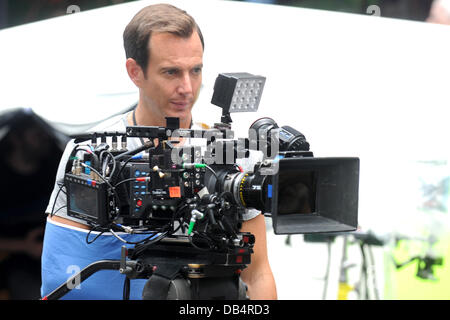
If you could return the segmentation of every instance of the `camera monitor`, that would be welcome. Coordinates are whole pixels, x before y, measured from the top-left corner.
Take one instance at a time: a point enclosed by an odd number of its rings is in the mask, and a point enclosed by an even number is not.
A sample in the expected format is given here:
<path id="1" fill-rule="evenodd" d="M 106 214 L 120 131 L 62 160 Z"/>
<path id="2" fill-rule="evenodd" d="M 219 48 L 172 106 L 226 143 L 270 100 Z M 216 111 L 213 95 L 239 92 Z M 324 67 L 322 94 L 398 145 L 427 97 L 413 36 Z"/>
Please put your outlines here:
<path id="1" fill-rule="evenodd" d="M 104 224 L 108 222 L 107 205 L 107 195 L 105 183 L 101 182 L 97 182 L 87 177 L 78 176 L 70 174 L 65 174 L 65 184 L 68 196 L 67 199 L 67 211 L 69 216 L 85 220 L 91 222 Z"/>

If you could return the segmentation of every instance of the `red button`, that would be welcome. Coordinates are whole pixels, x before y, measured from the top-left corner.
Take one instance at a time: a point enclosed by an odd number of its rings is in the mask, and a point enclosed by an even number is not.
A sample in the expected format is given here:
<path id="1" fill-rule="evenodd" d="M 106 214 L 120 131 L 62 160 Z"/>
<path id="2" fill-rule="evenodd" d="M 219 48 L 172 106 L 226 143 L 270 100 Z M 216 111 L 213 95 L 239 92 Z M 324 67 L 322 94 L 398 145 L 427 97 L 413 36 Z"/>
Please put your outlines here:
<path id="1" fill-rule="evenodd" d="M 136 203 L 136 204 L 138 207 L 142 206 L 143 203 L 141 199 L 138 199 Z"/>

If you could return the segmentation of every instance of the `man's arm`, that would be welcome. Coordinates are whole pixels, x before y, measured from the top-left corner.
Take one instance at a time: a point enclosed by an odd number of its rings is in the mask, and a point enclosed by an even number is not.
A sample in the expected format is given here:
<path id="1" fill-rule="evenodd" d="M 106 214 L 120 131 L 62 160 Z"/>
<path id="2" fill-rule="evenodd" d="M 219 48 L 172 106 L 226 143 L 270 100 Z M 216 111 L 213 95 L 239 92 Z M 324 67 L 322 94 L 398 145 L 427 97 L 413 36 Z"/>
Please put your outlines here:
<path id="1" fill-rule="evenodd" d="M 244 232 L 250 232 L 255 236 L 254 253 L 251 258 L 251 264 L 242 272 L 241 277 L 248 287 L 248 295 L 251 300 L 268 300 L 277 299 L 276 285 L 268 259 L 266 237 L 265 217 L 261 214 L 250 220 L 244 222 L 241 231 Z"/>

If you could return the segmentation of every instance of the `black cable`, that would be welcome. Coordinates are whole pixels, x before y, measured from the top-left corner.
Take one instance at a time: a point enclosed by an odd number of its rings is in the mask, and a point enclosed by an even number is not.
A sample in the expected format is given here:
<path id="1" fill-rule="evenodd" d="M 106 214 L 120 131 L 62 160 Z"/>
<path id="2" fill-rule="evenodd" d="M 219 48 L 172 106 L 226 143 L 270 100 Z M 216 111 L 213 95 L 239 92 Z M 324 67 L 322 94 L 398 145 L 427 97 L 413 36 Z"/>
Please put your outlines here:
<path id="1" fill-rule="evenodd" d="M 178 221 L 179 224 L 177 228 L 173 230 L 173 233 L 171 234 L 175 234 L 181 227 L 183 234 L 185 229 L 183 228 L 182 227 L 182 221 L 181 223 L 180 219 L 176 219 L 178 220 L 174 220 L 173 223 L 176 221 Z"/>
<path id="2" fill-rule="evenodd" d="M 126 157 L 127 156 L 133 156 L 141 152 L 151 148 L 155 146 L 154 145 L 152 141 L 148 141 L 143 144 L 143 145 L 138 147 L 138 148 L 122 153 L 113 158 L 116 160 L 120 160 Z"/>
<path id="3" fill-rule="evenodd" d="M 112 186 L 108 180 L 99 173 L 96 169 L 91 166 L 86 164 L 87 163 L 79 163 L 83 166 L 87 167 L 91 170 L 98 175 L 98 177 L 102 179 L 112 190 L 115 193 L 114 187 Z"/>
<path id="4" fill-rule="evenodd" d="M 200 237 L 201 237 L 207 241 L 209 246 L 209 248 L 202 248 L 196 245 L 193 240 L 192 234 L 188 235 L 188 239 L 191 245 L 197 249 L 203 251 L 211 251 L 213 248 L 214 247 L 209 244 L 210 240 L 206 237 L 197 232 L 192 232 L 194 233 Z"/>
<path id="5" fill-rule="evenodd" d="M 100 157 L 99 157 L 102 170 L 102 174 L 106 176 L 106 170 L 109 161 L 105 161 L 108 160 L 108 156 L 110 157 L 113 163 L 113 167 L 109 175 L 111 178 L 116 168 L 116 162 L 114 159 L 114 157 L 111 152 L 107 150 L 103 150 L 100 154 Z M 103 157 L 103 156 L 106 152 L 107 156 L 104 162 Z M 104 164 L 102 163 L 107 162 Z M 102 167 L 105 166 L 105 168 Z"/>
<path id="6" fill-rule="evenodd" d="M 127 244 L 136 245 L 144 243 L 148 240 L 157 235 L 158 233 L 155 232 L 151 232 L 151 235 L 144 239 L 137 241 L 129 241 L 124 239 L 118 235 L 111 229 L 108 231 L 119 240 Z M 137 234 L 147 234 L 145 233 L 134 233 Z"/>
<path id="7" fill-rule="evenodd" d="M 109 156 L 110 156 L 113 163 L 113 167 L 109 175 L 111 177 L 113 177 L 113 175 L 116 169 L 116 162 L 112 153 L 108 151 L 109 152 L 107 152 Z"/>
<path id="8" fill-rule="evenodd" d="M 61 190 L 60 191 L 64 194 L 66 195 L 67 193 L 63 190 L 62 189 L 63 186 L 65 186 L 64 183 L 58 183 L 58 187 L 59 186 Z"/>
<path id="9" fill-rule="evenodd" d="M 208 215 L 209 219 L 213 225 L 217 224 L 216 220 L 214 216 L 214 212 L 213 208 L 209 207 L 209 204 L 206 210 L 207 212 L 207 217 Z"/>
<path id="10" fill-rule="evenodd" d="M 123 291 L 123 300 L 129 300 L 130 296 L 130 280 L 126 275 L 125 277 Z"/>
<path id="11" fill-rule="evenodd" d="M 52 216 L 56 213 L 54 211 L 57 199 L 58 199 L 59 194 L 61 191 L 64 186 L 65 188 L 64 184 L 61 184 L 59 187 L 59 189 L 55 197 L 54 203 L 53 204 L 52 209 L 50 213 L 50 217 L 54 217 Z M 59 211 L 62 207 L 57 210 Z"/>
<path id="12" fill-rule="evenodd" d="M 54 214 L 50 216 L 53 217 L 53 215 L 54 215 L 60 210 L 67 207 L 67 205 L 65 205 L 60 207 L 53 213 Z"/>
<path id="13" fill-rule="evenodd" d="M 133 156 L 129 156 L 131 157 L 128 159 L 122 164 L 120 169 L 117 175 L 117 177 L 120 177 L 120 175 L 126 166 L 126 164 L 132 160 L 133 158 Z"/>
<path id="14" fill-rule="evenodd" d="M 94 231 L 95 233 L 95 229 L 94 228 L 90 230 L 89 231 L 86 236 L 86 242 L 87 244 L 91 244 L 102 235 L 105 231 L 103 231 L 99 232 L 99 234 L 95 236 L 93 240 L 91 241 L 89 241 L 89 235 Z"/>
<path id="15" fill-rule="evenodd" d="M 120 175 L 126 166 L 126 164 L 132 160 L 133 160 L 133 155 L 131 155 L 121 166 L 121 167 L 117 175 L 117 177 L 120 177 Z M 150 150 L 155 149 L 155 147 L 150 147 L 149 150 L 150 153 Z M 118 159 L 113 159 L 116 160 Z"/>
<path id="16" fill-rule="evenodd" d="M 144 243 L 140 243 L 136 244 L 135 248 L 133 252 L 133 257 L 139 256 L 139 254 L 146 250 L 147 250 L 148 247 L 157 242 L 158 242 L 167 236 L 168 234 L 167 232 L 163 232 L 165 233 L 161 233 L 156 239 L 149 240 L 148 242 Z M 146 238 L 148 239 L 152 238 L 150 237 Z"/>
<path id="17" fill-rule="evenodd" d="M 70 171 L 73 164 L 73 160 L 79 158 L 75 156 L 79 150 L 83 150 L 88 153 L 91 154 L 93 154 L 93 152 L 89 146 L 87 145 L 75 145 L 70 154 L 68 160 L 66 164 L 65 170 L 64 172 L 66 173 Z"/>
<path id="18" fill-rule="evenodd" d="M 217 174 L 209 165 L 205 164 L 205 167 L 214 175 L 217 180 L 218 182 L 219 180 L 218 176 Z"/>
<path id="19" fill-rule="evenodd" d="M 172 216 L 171 222 L 170 225 L 171 225 L 173 230 L 171 234 L 175 234 L 181 227 L 183 234 L 185 231 L 185 230 L 183 226 L 184 222 L 183 215 L 184 217 L 184 212 L 188 207 L 189 206 L 185 203 L 182 204 L 176 209 Z M 175 221 L 178 221 L 179 224 L 177 228 L 175 229 L 173 229 Z M 176 218 L 177 214 L 179 215 L 178 219 Z"/>

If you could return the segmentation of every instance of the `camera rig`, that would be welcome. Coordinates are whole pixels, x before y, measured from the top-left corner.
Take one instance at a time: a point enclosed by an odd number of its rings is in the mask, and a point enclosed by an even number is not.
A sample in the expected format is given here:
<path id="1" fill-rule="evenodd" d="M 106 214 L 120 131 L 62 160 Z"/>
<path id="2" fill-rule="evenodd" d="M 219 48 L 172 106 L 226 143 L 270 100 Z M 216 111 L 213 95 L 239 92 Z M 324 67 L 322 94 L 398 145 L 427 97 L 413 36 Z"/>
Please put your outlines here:
<path id="1" fill-rule="evenodd" d="M 149 279 L 143 293 L 143 299 L 203 299 L 207 298 L 242 299 L 246 298 L 244 286 L 238 275 L 251 261 L 255 239 L 252 234 L 240 231 L 246 210 L 255 209 L 271 217 L 275 234 L 338 232 L 355 230 L 357 225 L 357 211 L 359 168 L 359 158 L 315 158 L 303 134 L 288 126 L 279 127 L 271 118 L 261 118 L 251 125 L 248 138 L 234 139 L 234 133 L 230 129 L 231 118 L 224 107 L 222 122 L 207 130 L 180 129 L 178 118 L 167 118 L 166 127 L 128 126 L 125 132 L 97 132 L 73 136 L 76 145 L 67 163 L 64 184 L 67 192 L 67 215 L 83 220 L 95 230 L 109 231 L 122 240 L 117 231 L 146 235 L 131 249 L 122 248 L 121 261 L 100 261 L 89 266 L 76 275 L 81 281 L 100 269 L 115 269 L 126 275 L 126 280 L 140 278 Z M 255 152 L 262 152 L 262 158 L 254 163 L 253 169 L 245 170 L 237 164 L 240 159 L 245 159 Z M 46 299 L 57 299 L 69 291 L 72 278 L 48 295 Z M 126 141 L 133 138 L 141 139 L 143 145 L 131 150 L 126 149 Z M 203 138 L 204 146 L 194 146 L 184 142 L 193 138 Z M 223 84 L 223 76 L 216 80 Z"/>

